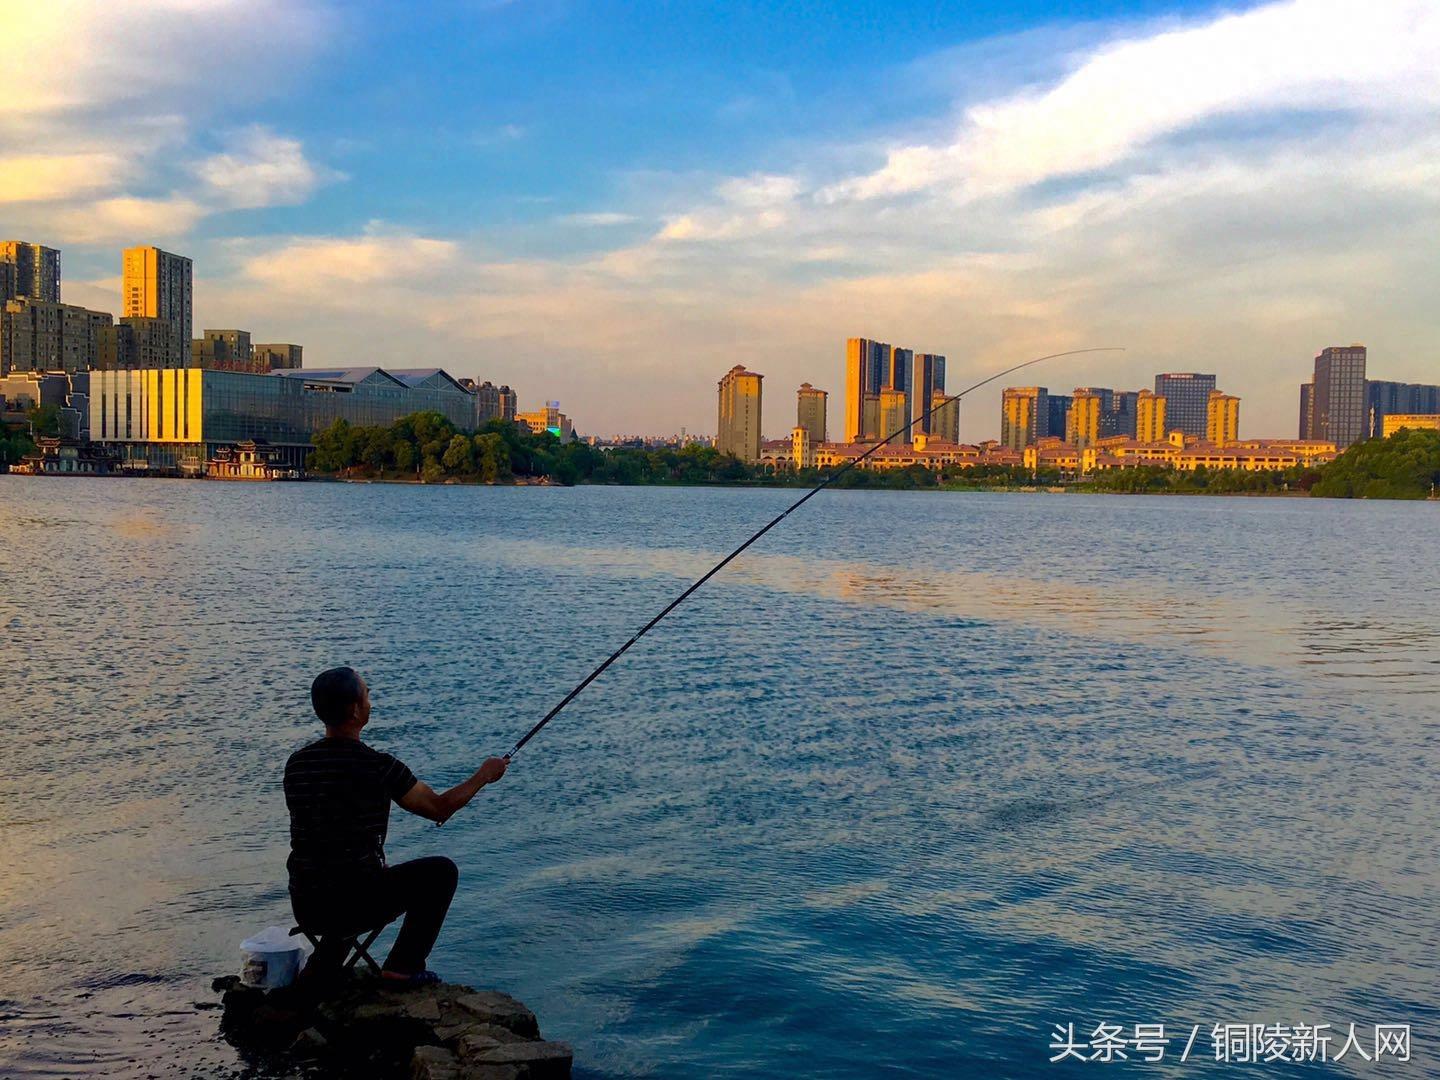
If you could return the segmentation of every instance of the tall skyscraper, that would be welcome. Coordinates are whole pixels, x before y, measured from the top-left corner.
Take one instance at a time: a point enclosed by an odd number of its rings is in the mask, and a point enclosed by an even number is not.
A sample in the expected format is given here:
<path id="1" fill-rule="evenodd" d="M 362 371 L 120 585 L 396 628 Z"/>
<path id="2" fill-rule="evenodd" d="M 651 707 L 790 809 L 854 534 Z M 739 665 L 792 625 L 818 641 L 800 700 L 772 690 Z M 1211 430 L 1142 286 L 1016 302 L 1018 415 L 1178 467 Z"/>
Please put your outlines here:
<path id="1" fill-rule="evenodd" d="M 1109 395 L 1109 391 L 1096 388 L 1077 388 L 1072 397 L 1066 423 L 1065 442 L 1081 450 L 1093 446 L 1101 436 L 1101 421 Z"/>
<path id="2" fill-rule="evenodd" d="M 762 404 L 761 400 L 763 376 L 747 370 L 743 365 L 735 365 L 718 383 L 718 419 L 716 447 L 723 453 L 732 453 L 742 461 L 755 462 L 760 458 Z"/>
<path id="3" fill-rule="evenodd" d="M 1170 430 L 1179 430 L 1198 439 L 1205 439 L 1209 393 L 1216 388 L 1216 376 L 1212 374 L 1184 373 L 1166 373 L 1155 376 L 1154 393 L 1166 399 L 1166 421 Z"/>
<path id="4" fill-rule="evenodd" d="M 1136 434 L 1138 391 L 1114 391 L 1111 395 L 1109 409 L 1103 423 L 1106 435 L 1123 436 L 1134 438 Z"/>
<path id="5" fill-rule="evenodd" d="M 1136 425 L 1135 438 L 1139 443 L 1157 443 L 1166 441 L 1166 399 L 1148 390 L 1138 391 L 1136 402 Z"/>
<path id="6" fill-rule="evenodd" d="M 1314 416 L 1314 380 L 1301 384 L 1299 403 L 1299 422 L 1298 437 L 1302 440 L 1311 440 L 1316 438 Z"/>
<path id="7" fill-rule="evenodd" d="M 125 249 L 122 262 L 122 288 L 123 316 L 166 319 L 175 327 L 176 354 L 165 367 L 183 367 L 188 361 L 191 347 L 193 318 L 193 267 L 191 259 L 166 252 L 151 245 Z"/>
<path id="8" fill-rule="evenodd" d="M 911 379 L 913 374 L 914 350 L 899 346 L 892 346 L 882 392 L 887 388 L 904 394 L 904 414 L 894 426 L 887 428 L 882 424 L 876 436 L 882 440 L 903 426 L 907 430 L 896 439 L 897 443 L 910 442 L 913 438 L 909 424 L 914 414 L 911 409 L 915 399 L 911 391 Z M 885 407 L 882 399 L 881 408 L 882 414 Z"/>
<path id="9" fill-rule="evenodd" d="M 1207 407 L 1207 427 L 1206 440 L 1218 446 L 1224 446 L 1239 440 L 1238 428 L 1240 401 L 1238 397 L 1215 390 L 1210 392 Z"/>
<path id="10" fill-rule="evenodd" d="M 21 241 L 0 241 L 0 262 L 9 263 L 13 269 L 0 277 L 0 303 L 8 299 L 27 299 L 49 303 L 61 303 L 61 275 L 60 254 L 59 250 Z"/>
<path id="11" fill-rule="evenodd" d="M 1345 347 L 1326 347 L 1315 356 L 1313 401 L 1314 437 L 1335 443 L 1341 450 L 1364 437 L 1366 424 L 1366 348 L 1361 343 Z"/>
<path id="12" fill-rule="evenodd" d="M 908 387 L 911 401 L 912 418 L 919 420 L 911 429 L 911 440 L 915 434 L 935 434 L 934 417 L 925 415 L 933 404 L 937 393 L 943 394 L 945 386 L 945 356 L 926 353 L 914 353 Z"/>
<path id="13" fill-rule="evenodd" d="M 799 388 L 797 394 L 797 426 L 806 429 L 811 446 L 827 441 L 827 414 L 828 392 L 814 387 L 806 381 Z"/>
<path id="14" fill-rule="evenodd" d="M 844 436 L 847 443 L 876 438 L 875 431 L 878 424 L 878 398 L 890 362 L 891 348 L 887 343 L 861 338 L 849 338 L 847 342 L 846 365 L 846 388 Z"/>
<path id="15" fill-rule="evenodd" d="M 1049 417 L 1048 392 L 1045 387 L 1006 387 L 1002 393 L 1001 443 L 1009 449 L 1019 451 L 1046 435 L 1049 430 L 1048 421 Z"/>
<path id="16" fill-rule="evenodd" d="M 1044 399 L 1045 408 L 1041 411 L 1042 429 L 1038 431 L 1037 437 L 1047 437 L 1051 436 L 1063 438 L 1066 430 L 1066 419 L 1072 403 L 1070 395 L 1057 395 L 1051 394 Z"/>

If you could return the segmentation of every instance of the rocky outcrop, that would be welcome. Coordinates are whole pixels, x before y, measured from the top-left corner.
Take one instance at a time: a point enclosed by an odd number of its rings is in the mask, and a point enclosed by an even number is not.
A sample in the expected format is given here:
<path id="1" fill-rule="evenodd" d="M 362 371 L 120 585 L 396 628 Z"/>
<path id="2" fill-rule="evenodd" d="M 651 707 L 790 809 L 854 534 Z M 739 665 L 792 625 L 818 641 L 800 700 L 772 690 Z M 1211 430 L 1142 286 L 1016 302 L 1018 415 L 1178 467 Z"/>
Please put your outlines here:
<path id="1" fill-rule="evenodd" d="M 502 993 L 446 983 L 412 990 L 389 990 L 374 978 L 352 975 L 319 991 L 303 985 L 267 992 L 245 987 L 234 976 L 215 980 L 214 989 L 223 994 L 222 1030 L 228 1040 L 257 1054 L 288 1059 L 310 1076 L 316 1072 L 407 1080 L 563 1080 L 570 1076 L 572 1054 L 568 1045 L 542 1039 L 535 1015 L 519 1001 Z"/>

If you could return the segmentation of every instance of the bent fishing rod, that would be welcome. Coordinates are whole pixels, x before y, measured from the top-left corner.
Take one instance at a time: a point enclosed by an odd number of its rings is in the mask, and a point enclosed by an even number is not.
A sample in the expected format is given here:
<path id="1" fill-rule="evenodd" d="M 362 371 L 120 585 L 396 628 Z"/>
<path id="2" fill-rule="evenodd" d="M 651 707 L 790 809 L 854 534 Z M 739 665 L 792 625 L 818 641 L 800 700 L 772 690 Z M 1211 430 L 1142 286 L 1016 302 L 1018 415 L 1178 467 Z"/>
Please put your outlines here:
<path id="1" fill-rule="evenodd" d="M 612 653 L 569 692 L 504 755 L 505 760 L 510 760 L 573 700 L 662 620 L 702 586 L 778 524 L 816 495 L 880 450 L 943 407 L 1004 376 L 1044 361 L 1082 354 L 1106 351 L 1124 351 L 1123 347 L 1101 347 L 1066 351 L 1035 358 L 996 373 L 955 394 L 932 403 L 930 408 L 884 439 L 830 473 L 791 505 L 754 533 L 676 597 L 620 647 Z"/>

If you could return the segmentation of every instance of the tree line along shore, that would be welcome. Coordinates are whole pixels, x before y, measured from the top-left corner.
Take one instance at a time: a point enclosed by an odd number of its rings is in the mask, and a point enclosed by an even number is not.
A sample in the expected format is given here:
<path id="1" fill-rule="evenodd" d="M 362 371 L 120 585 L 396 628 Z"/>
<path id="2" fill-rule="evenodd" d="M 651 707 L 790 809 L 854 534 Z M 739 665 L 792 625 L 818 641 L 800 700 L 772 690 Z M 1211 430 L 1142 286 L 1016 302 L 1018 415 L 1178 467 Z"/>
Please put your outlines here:
<path id="1" fill-rule="evenodd" d="M 386 426 L 355 426 L 341 419 L 316 434 L 306 467 L 314 475 L 339 479 L 423 483 L 681 485 L 810 487 L 824 477 L 820 470 L 773 470 L 696 443 L 680 448 L 597 448 L 579 440 L 563 443 L 556 435 L 497 420 L 473 434 L 465 433 L 439 413 L 420 411 Z M 1422 499 L 1434 497 L 1440 485 L 1440 431 L 1406 428 L 1388 437 L 1356 443 L 1328 464 L 1274 471 L 1197 469 L 1187 472 L 1152 465 L 1108 470 L 1075 479 L 1053 470 L 991 465 L 850 470 L 834 484 L 841 488 L 895 490 L 1016 490 L 1059 489 L 1078 492 L 1139 494 L 1300 495 L 1341 498 Z M 0 431 L 0 464 L 15 463 L 36 449 L 28 433 Z M 58 418 L 52 405 L 32 410 L 31 425 L 36 435 L 58 434 Z"/>
<path id="2" fill-rule="evenodd" d="M 680 448 L 596 448 L 580 440 L 564 444 L 551 432 L 536 434 L 521 425 L 496 420 L 474 435 L 465 434 L 438 413 L 417 413 L 386 427 L 357 427 L 340 420 L 316 435 L 310 471 L 339 478 L 429 482 L 684 485 L 811 487 L 825 475 L 819 470 L 774 471 L 696 443 Z M 936 471 L 919 466 L 888 470 L 852 469 L 836 482 L 836 487 L 893 490 L 1010 490 L 1063 487 L 1067 491 L 1144 494 L 1295 494 L 1347 498 L 1425 499 L 1440 485 L 1440 431 L 1404 429 L 1388 438 L 1357 443 L 1327 465 L 1278 471 L 1197 470 L 1181 471 L 1154 466 L 1110 470 L 1079 479 L 1066 478 L 1057 471 L 998 466 L 950 466 Z"/>

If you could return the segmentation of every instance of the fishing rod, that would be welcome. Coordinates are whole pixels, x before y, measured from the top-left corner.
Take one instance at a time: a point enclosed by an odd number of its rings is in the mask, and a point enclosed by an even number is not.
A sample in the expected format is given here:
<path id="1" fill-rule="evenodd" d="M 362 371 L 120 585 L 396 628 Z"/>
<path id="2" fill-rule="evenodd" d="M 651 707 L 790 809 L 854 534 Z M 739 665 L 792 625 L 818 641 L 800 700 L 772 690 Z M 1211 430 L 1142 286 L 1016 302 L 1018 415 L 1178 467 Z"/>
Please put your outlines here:
<path id="1" fill-rule="evenodd" d="M 884 439 L 829 474 L 786 509 L 757 531 L 682 592 L 583 679 L 519 740 L 504 756 L 507 761 L 511 759 L 573 700 L 587 687 L 679 605 L 742 553 L 797 509 L 831 484 L 916 425 L 929 418 L 935 411 L 1004 376 L 1044 361 L 1081 354 L 1108 351 L 1124 351 L 1123 347 L 1099 347 L 1066 351 L 1035 358 L 992 375 L 958 393 L 931 404 L 930 408 Z"/>

